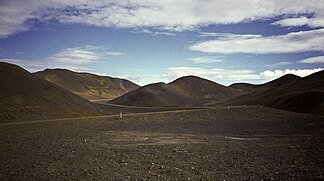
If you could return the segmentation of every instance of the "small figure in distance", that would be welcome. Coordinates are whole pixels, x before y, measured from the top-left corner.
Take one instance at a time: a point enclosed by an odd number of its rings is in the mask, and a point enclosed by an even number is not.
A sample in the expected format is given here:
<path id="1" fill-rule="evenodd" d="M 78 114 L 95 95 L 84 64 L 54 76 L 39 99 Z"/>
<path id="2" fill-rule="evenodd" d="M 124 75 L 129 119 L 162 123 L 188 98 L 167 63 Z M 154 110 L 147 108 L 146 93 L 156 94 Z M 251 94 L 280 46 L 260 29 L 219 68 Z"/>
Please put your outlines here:
<path id="1" fill-rule="evenodd" d="M 119 115 L 119 119 L 122 119 L 123 118 L 123 114 L 120 110 Z"/>
<path id="2" fill-rule="evenodd" d="M 123 118 L 123 113 L 120 111 L 115 118 L 115 120 L 118 120 Z"/>

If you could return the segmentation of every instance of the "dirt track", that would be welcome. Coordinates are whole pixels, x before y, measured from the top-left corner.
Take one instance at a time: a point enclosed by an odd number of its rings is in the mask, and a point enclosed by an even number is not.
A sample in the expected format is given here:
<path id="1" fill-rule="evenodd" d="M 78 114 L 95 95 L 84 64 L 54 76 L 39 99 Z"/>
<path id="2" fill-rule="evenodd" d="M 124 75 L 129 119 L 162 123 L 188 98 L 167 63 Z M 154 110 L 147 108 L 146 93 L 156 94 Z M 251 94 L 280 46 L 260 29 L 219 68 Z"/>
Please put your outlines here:
<path id="1" fill-rule="evenodd" d="M 94 116 L 80 117 L 66 118 L 50 119 L 38 120 L 26 121 L 10 122 L 6 122 L 7 120 L 4 121 L 4 123 L 0 123 L 0 127 L 3 126 L 18 125 L 25 124 L 29 124 L 42 123 L 51 122 L 70 121 L 76 121 L 94 119 L 113 118 L 117 118 L 117 113 L 116 115 L 112 115 Z M 195 109 L 191 109 L 185 110 L 186 109 L 177 110 L 159 111 L 150 112 L 138 113 L 129 113 L 123 114 L 124 117 L 135 116 L 140 116 L 154 114 L 164 114 L 173 113 L 186 112 L 199 111 L 203 109 L 204 108 L 199 108 Z M 237 106 L 235 107 L 239 107 L 241 106 Z M 210 108 L 208 109 L 212 109 L 214 108 Z M 132 108 L 134 108 L 133 105 Z"/>
<path id="2" fill-rule="evenodd" d="M 0 126 L 0 159 L 2 163 L 0 167 L 0 180 L 6 180 L 65 180 L 88 180 L 92 179 L 103 180 L 164 180 L 168 179 L 189 180 L 263 180 L 306 180 L 323 179 L 324 173 L 323 137 L 324 127 L 323 117 L 311 115 L 298 114 L 261 107 L 238 107 L 229 110 L 225 109 L 174 112 L 168 113 L 155 113 L 127 116 L 123 119 L 116 121 L 113 117 L 98 118 L 94 119 L 45 121 L 32 124 L 21 124 Z"/>

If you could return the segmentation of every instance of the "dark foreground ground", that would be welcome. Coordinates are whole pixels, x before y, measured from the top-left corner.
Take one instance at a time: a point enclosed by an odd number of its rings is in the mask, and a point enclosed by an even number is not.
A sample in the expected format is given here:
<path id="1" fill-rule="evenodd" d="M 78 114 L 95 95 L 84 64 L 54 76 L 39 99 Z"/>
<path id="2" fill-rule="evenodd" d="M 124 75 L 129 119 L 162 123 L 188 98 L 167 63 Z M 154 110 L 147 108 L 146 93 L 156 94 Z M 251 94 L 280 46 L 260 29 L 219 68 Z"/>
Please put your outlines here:
<path id="1" fill-rule="evenodd" d="M 269 180 L 324 180 L 324 118 L 319 116 L 293 113 L 268 108 L 256 107 L 239 107 L 229 109 L 221 108 L 210 110 L 191 111 L 175 113 L 165 113 L 131 116 L 127 116 L 121 120 L 114 120 L 114 118 L 50 122 L 16 125 L 0 125 L 0 180 L 127 180 Z"/>

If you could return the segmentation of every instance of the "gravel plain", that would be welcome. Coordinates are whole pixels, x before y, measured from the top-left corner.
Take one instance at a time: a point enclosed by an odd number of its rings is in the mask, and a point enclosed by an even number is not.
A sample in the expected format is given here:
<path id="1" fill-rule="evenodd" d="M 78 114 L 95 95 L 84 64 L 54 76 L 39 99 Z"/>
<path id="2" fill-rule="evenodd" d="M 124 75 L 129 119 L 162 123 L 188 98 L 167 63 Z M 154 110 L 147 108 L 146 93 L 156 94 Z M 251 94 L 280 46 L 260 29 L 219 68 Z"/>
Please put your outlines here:
<path id="1" fill-rule="evenodd" d="M 125 115 L 123 119 L 119 120 L 112 118 L 70 120 L 53 122 L 42 122 L 30 124 L 0 125 L 0 180 L 324 180 L 324 117 L 316 115 L 294 113 L 258 106 L 246 107 L 220 108 L 205 110 L 198 110 L 167 113 L 155 113 L 129 116 Z"/>

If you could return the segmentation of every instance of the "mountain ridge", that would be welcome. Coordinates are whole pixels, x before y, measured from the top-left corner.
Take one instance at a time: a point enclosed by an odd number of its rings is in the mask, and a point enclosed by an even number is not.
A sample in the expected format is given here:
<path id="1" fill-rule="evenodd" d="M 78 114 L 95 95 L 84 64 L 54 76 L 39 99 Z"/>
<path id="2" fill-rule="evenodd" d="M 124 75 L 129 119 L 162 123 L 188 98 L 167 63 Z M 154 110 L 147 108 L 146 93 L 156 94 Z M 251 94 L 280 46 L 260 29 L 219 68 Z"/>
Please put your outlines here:
<path id="1" fill-rule="evenodd" d="M 292 75 L 288 80 L 286 75 L 284 76 L 262 85 L 251 90 L 242 95 L 223 102 L 217 105 L 262 105 L 281 109 L 285 110 L 298 112 L 305 113 L 309 113 L 324 114 L 324 72 L 323 70 L 301 78 L 296 77 L 292 79 Z M 270 85 L 276 85 L 274 86 L 268 86 Z"/>
<path id="2" fill-rule="evenodd" d="M 201 105 L 206 103 L 210 100 L 216 100 L 221 101 L 237 95 L 242 92 L 219 84 L 206 79 L 191 75 L 179 78 L 167 84 L 163 83 L 151 84 L 148 85 L 130 92 L 122 96 L 110 101 L 110 103 L 132 106 L 194 106 Z"/>
<path id="3" fill-rule="evenodd" d="M 65 89 L 70 91 L 80 96 L 89 100 L 104 99 L 110 100 L 126 93 L 139 87 L 138 85 L 130 81 L 125 79 L 115 78 L 107 76 L 101 76 L 89 73 L 82 72 L 80 73 L 72 71 L 65 69 L 45 69 L 44 71 L 40 71 L 35 73 L 34 74 Z"/>
<path id="4" fill-rule="evenodd" d="M 100 115 L 104 113 L 94 104 L 66 90 L 31 73 L 16 65 L 3 62 L 0 62 L 0 119 L 12 119 L 12 120 L 33 118 L 45 118 L 68 117 L 95 115 Z"/>
<path id="5" fill-rule="evenodd" d="M 242 91 L 246 92 L 257 89 L 268 88 L 272 88 L 279 87 L 283 85 L 285 86 L 289 84 L 293 83 L 303 78 L 293 74 L 287 74 L 268 82 L 261 84 L 240 83 L 235 83 L 230 85 L 229 87 L 242 90 Z"/>
<path id="6" fill-rule="evenodd" d="M 295 112 L 306 113 L 324 114 L 324 70 L 317 72 L 302 78 L 298 76 L 288 74 L 266 83 L 257 85 L 245 83 L 237 83 L 229 86 L 225 86 L 209 80 L 195 76 L 187 76 L 181 77 L 169 83 L 158 82 L 141 87 L 127 80 L 105 76 L 100 76 L 88 73 L 78 73 L 64 69 L 47 69 L 41 72 L 31 73 L 18 66 L 0 61 L 0 100 L 0 119 L 19 119 L 31 115 L 39 115 L 39 117 L 66 117 L 88 115 L 98 115 L 108 110 L 104 105 L 100 105 L 90 102 L 91 98 L 106 98 L 103 100 L 108 100 L 105 90 L 109 84 L 109 91 L 116 90 L 115 98 L 105 103 L 139 107 L 173 107 L 218 106 L 253 105 L 261 105 Z M 81 97 L 84 90 L 88 90 L 92 88 L 91 86 L 98 86 L 93 94 Z M 46 79 L 55 80 L 57 84 L 55 84 Z M 116 111 L 116 107 L 112 110 Z"/>

